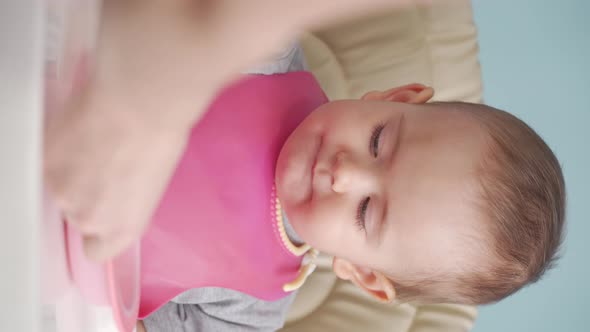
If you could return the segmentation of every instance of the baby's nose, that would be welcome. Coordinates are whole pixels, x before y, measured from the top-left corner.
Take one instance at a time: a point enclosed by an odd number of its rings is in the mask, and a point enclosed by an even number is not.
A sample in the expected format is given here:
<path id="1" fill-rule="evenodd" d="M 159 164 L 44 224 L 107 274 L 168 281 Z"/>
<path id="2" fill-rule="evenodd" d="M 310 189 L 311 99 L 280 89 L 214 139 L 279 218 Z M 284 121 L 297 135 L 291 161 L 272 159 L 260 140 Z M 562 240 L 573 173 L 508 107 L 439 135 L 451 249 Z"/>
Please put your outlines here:
<path id="1" fill-rule="evenodd" d="M 347 154 L 343 152 L 339 152 L 336 156 L 332 171 L 333 180 L 332 189 L 334 192 L 341 193 L 356 191 L 357 192 L 363 192 L 369 190 L 375 181 L 375 176 L 367 166 L 359 162 L 354 160 Z"/>

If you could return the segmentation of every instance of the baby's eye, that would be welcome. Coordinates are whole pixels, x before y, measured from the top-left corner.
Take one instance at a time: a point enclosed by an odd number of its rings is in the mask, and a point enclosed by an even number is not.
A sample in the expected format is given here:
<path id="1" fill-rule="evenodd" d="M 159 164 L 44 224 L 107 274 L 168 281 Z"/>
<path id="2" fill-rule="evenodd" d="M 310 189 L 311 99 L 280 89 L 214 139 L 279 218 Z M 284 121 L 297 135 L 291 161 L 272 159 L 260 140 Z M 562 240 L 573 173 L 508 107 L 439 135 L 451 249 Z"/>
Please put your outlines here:
<path id="1" fill-rule="evenodd" d="M 359 230 L 366 231 L 365 226 L 365 218 L 368 207 L 370 201 L 370 197 L 365 197 L 360 203 L 357 209 L 356 222 L 356 224 L 359 229 Z"/>
<path id="2" fill-rule="evenodd" d="M 369 149 L 371 154 L 374 158 L 378 158 L 379 146 L 381 134 L 385 126 L 384 124 L 378 124 L 378 125 L 374 127 L 370 140 L 369 145 Z"/>

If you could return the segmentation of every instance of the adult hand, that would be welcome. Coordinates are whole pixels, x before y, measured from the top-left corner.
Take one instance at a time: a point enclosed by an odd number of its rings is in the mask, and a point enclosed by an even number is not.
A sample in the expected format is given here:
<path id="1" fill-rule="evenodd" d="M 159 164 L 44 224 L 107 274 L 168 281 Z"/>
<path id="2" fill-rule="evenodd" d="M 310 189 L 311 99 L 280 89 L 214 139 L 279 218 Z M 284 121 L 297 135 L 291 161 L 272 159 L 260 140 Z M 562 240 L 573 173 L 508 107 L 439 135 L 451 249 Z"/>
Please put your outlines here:
<path id="1" fill-rule="evenodd" d="M 83 232 L 86 255 L 97 260 L 105 259 L 119 252 L 139 237 L 149 220 L 182 152 L 191 127 L 216 89 L 229 75 L 229 71 L 218 67 L 211 62 L 222 60 L 214 55 L 220 48 L 208 47 L 215 38 L 205 35 L 206 24 L 201 29 L 182 20 L 178 10 L 161 2 L 147 1 L 105 1 L 96 54 L 91 61 L 92 67 L 88 81 L 82 85 L 61 111 L 47 113 L 44 143 L 44 173 L 47 186 L 69 222 Z M 198 54 L 190 46 L 198 41 L 204 50 Z M 205 68 L 199 77 L 198 68 Z"/>

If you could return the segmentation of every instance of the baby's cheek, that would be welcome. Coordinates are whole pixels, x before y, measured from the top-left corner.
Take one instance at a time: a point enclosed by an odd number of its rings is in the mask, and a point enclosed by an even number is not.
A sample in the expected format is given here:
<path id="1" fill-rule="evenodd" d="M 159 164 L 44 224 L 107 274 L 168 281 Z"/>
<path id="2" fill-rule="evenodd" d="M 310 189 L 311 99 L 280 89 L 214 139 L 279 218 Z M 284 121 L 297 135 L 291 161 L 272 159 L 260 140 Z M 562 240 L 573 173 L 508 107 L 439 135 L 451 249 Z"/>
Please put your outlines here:
<path id="1" fill-rule="evenodd" d="M 316 247 L 324 242 L 326 231 L 322 221 L 312 208 L 311 210 L 308 206 L 306 209 L 301 209 L 294 216 L 289 219 L 295 231 L 300 238 L 311 246 Z"/>
<path id="2" fill-rule="evenodd" d="M 353 233 L 357 230 L 354 227 L 353 216 L 346 218 L 344 217 L 342 209 L 335 208 L 328 211 L 322 211 L 321 215 L 318 215 L 313 226 L 314 237 L 322 244 L 320 245 L 326 249 L 323 250 L 333 255 L 342 256 L 342 251 L 346 249 L 350 246 L 357 246 L 356 240 L 358 234 Z M 348 220 L 351 220 L 349 224 Z"/>

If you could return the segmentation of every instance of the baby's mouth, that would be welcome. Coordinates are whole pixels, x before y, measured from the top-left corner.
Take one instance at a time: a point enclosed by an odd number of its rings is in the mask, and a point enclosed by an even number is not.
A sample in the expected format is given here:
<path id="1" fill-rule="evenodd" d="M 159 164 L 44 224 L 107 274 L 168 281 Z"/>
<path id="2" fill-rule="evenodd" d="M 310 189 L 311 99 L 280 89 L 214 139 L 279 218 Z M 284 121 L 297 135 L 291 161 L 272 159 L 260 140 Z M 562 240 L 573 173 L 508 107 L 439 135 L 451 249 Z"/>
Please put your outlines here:
<path id="1" fill-rule="evenodd" d="M 317 165 L 318 159 L 319 159 L 319 155 L 321 150 L 323 141 L 323 137 L 320 135 L 318 139 L 319 142 L 315 151 L 315 154 L 311 169 L 312 173 L 312 177 Z"/>

